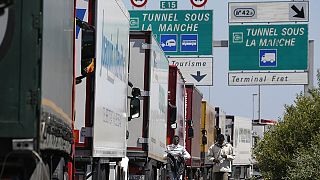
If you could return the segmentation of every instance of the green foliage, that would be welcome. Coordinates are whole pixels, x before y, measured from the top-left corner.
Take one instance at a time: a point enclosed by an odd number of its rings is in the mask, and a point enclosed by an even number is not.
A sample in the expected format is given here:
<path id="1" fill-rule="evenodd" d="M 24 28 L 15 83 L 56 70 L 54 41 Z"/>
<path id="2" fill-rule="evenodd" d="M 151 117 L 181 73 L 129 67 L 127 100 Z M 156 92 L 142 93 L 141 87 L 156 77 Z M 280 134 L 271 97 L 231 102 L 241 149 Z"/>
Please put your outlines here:
<path id="1" fill-rule="evenodd" d="M 286 106 L 286 109 L 283 121 L 265 135 L 264 139 L 261 140 L 254 152 L 260 168 L 265 179 L 302 179 L 296 175 L 301 171 L 297 169 L 305 165 L 302 162 L 310 161 L 314 157 L 318 157 L 313 151 L 317 150 L 320 153 L 319 149 L 320 145 L 312 145 L 316 143 L 312 139 L 320 133 L 320 89 L 318 88 L 309 91 L 310 95 L 306 96 L 301 93 L 297 97 L 294 105 Z M 320 161 L 319 157 L 313 161 L 319 161 L 317 167 L 315 162 L 306 163 L 307 169 L 319 168 Z M 320 177 L 319 173 L 317 177 Z"/>
<path id="2" fill-rule="evenodd" d="M 288 174 L 289 172 L 288 179 L 297 180 L 310 180 L 308 179 L 320 180 L 320 173 L 319 169 L 320 165 L 320 144 L 319 137 L 320 139 L 320 134 L 318 134 L 318 135 L 314 137 L 310 147 L 306 148 L 302 148 L 298 150 L 294 157 L 295 157 L 292 162 L 295 166 L 290 168 L 289 169 Z"/>

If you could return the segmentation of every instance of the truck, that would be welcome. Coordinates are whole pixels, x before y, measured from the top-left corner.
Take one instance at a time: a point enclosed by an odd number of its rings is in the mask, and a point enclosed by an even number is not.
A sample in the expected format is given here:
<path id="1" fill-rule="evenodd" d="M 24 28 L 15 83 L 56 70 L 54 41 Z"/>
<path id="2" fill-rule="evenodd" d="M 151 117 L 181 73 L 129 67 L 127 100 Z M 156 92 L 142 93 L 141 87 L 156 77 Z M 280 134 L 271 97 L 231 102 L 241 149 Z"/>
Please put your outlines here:
<path id="1" fill-rule="evenodd" d="M 225 127 L 226 119 L 226 112 L 224 112 L 222 108 L 217 106 L 216 108 L 215 106 L 216 116 L 216 135 L 221 134 L 225 134 L 225 133 L 226 125 Z M 228 142 L 230 141 L 230 137 L 226 137 Z"/>
<path id="2" fill-rule="evenodd" d="M 201 130 L 200 132 L 201 124 L 201 105 L 203 96 L 201 92 L 192 84 L 187 83 L 186 86 L 186 142 L 186 149 L 190 154 L 191 155 L 191 159 L 187 160 L 186 163 L 187 168 L 186 172 L 188 179 L 199 178 L 200 174 L 201 162 L 200 156 L 201 152 L 200 150 L 201 138 Z"/>
<path id="3" fill-rule="evenodd" d="M 76 139 L 75 158 L 75 175 L 76 179 L 126 179 L 128 166 L 127 149 L 127 131 L 128 121 L 139 115 L 139 108 L 140 102 L 137 98 L 140 92 L 138 88 L 128 88 L 134 86 L 129 81 L 128 77 L 129 63 L 129 14 L 121 0 L 99 1 L 93 0 L 85 1 L 79 0 L 77 3 L 77 18 L 76 49 L 77 56 L 76 61 L 76 96 L 75 101 L 77 105 L 76 107 L 75 124 L 74 130 Z"/>
<path id="4" fill-rule="evenodd" d="M 227 115 L 226 118 L 226 131 L 225 136 L 229 137 L 231 145 L 233 146 L 235 157 L 232 164 L 232 174 L 231 176 L 235 179 L 246 179 L 251 178 L 252 174 L 252 151 L 251 153 L 252 147 L 252 120 L 249 118 L 231 115 Z"/>
<path id="5" fill-rule="evenodd" d="M 140 117 L 130 121 L 129 120 L 128 127 L 127 155 L 129 159 L 129 179 L 165 179 L 165 166 L 166 162 L 163 157 L 166 150 L 168 101 L 168 87 L 169 63 L 160 45 L 150 31 L 130 31 L 130 52 L 129 75 L 129 81 L 141 90 L 141 108 Z"/>
<path id="6" fill-rule="evenodd" d="M 209 161 L 208 156 L 208 148 L 216 142 L 217 133 L 216 122 L 216 113 L 215 108 L 211 105 L 210 105 L 208 101 L 204 100 L 203 99 L 201 106 L 201 134 L 202 138 L 201 149 L 201 167 L 202 177 L 206 180 L 208 176 L 209 178 L 211 174 L 210 170 L 212 166 L 212 162 Z"/>
<path id="7" fill-rule="evenodd" d="M 169 65 L 169 77 L 168 98 L 168 107 L 167 140 L 167 144 L 171 144 L 174 142 L 171 142 L 173 136 L 175 135 L 179 136 L 180 139 L 179 144 L 182 146 L 186 145 L 185 144 L 185 128 L 186 124 L 185 119 L 185 94 L 186 96 L 185 87 L 185 81 L 180 71 L 177 66 L 173 65 Z"/>
<path id="8" fill-rule="evenodd" d="M 72 132 L 74 112 L 73 93 L 75 84 L 73 71 L 74 59 L 73 47 L 74 21 L 74 1 L 59 0 L 55 1 L 46 0 L 24 1 L 8 1 L 0 1 L 0 20 L 1 24 L 0 31 L 0 80 L 1 84 L 0 93 L 0 141 L 1 145 L 0 152 L 0 179 L 61 179 L 71 177 L 68 168 L 72 159 L 72 147 L 73 139 Z"/>
<path id="9" fill-rule="evenodd" d="M 252 120 L 252 132 L 253 130 L 252 137 L 252 149 L 254 150 L 258 144 L 261 139 L 263 139 L 265 133 L 267 132 L 275 126 L 277 125 L 278 121 L 269 119 L 256 119 Z M 262 176 L 261 172 L 260 172 L 257 160 L 256 161 L 254 154 L 252 159 L 253 169 L 253 174 L 252 172 L 253 177 L 257 178 L 261 178 Z"/>

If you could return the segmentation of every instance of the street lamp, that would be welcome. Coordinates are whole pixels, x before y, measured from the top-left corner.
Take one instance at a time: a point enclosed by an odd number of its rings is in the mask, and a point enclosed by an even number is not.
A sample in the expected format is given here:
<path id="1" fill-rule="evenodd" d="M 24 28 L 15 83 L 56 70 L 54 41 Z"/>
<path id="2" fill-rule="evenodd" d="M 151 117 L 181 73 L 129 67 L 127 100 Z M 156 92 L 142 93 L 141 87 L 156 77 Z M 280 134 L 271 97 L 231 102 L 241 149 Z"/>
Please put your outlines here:
<path id="1" fill-rule="evenodd" d="M 254 97 L 258 95 L 259 94 L 253 93 L 252 95 L 253 99 L 252 103 L 253 105 L 252 106 L 253 110 L 252 115 L 252 120 L 254 120 L 254 115 L 255 113 L 254 108 L 255 110 L 254 106 L 255 108 Z"/>

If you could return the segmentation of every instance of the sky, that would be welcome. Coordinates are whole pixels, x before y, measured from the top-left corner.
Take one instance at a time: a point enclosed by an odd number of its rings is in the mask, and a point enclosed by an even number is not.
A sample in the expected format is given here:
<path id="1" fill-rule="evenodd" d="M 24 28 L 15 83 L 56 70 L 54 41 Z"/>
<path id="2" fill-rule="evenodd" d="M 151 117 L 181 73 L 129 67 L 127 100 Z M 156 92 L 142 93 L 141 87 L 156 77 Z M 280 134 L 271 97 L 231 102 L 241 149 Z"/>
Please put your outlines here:
<path id="1" fill-rule="evenodd" d="M 219 106 L 229 115 L 235 115 L 240 116 L 258 119 L 258 96 L 254 96 L 253 94 L 258 94 L 258 86 L 228 86 L 228 81 L 229 55 L 228 48 L 219 48 L 215 47 L 213 50 L 214 63 L 213 74 L 213 86 L 202 87 L 198 87 L 203 94 L 204 99 L 210 102 L 211 106 Z M 297 94 L 304 91 L 304 85 L 283 85 L 281 86 L 260 86 L 260 117 L 263 119 L 270 119 L 277 120 L 282 119 L 285 110 L 284 106 L 293 104 Z M 228 40 L 228 2 L 263 2 L 263 0 L 250 0 L 238 0 L 234 1 L 230 0 L 208 0 L 208 1 L 204 9 L 213 10 L 213 37 L 215 41 L 224 40 Z M 309 0 L 309 40 L 314 40 L 314 47 L 315 51 L 314 56 L 314 85 L 317 86 L 316 75 L 316 70 L 320 68 L 320 63 L 319 59 L 320 55 L 319 48 L 320 50 L 320 12 L 318 8 L 320 8 L 320 0 Z M 146 9 L 148 10 L 159 9 L 160 0 L 148 0 L 146 7 L 142 8 L 142 10 Z M 178 9 L 193 9 L 190 0 L 176 0 L 178 3 Z M 129 0 L 123 0 L 128 10 L 132 10 L 132 6 Z M 266 2 L 271 2 L 270 0 Z"/>

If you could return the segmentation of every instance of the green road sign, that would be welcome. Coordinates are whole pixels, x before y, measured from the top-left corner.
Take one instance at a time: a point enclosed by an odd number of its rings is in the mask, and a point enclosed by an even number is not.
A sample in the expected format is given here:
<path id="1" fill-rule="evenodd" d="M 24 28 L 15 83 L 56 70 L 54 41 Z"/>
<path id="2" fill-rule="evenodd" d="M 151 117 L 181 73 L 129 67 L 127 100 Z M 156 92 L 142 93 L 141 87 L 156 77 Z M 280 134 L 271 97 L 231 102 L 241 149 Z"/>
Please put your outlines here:
<path id="1" fill-rule="evenodd" d="M 212 55 L 213 26 L 213 10 L 131 10 L 130 13 L 130 30 L 137 30 L 152 31 L 157 38 L 164 52 L 168 55 Z"/>
<path id="2" fill-rule="evenodd" d="M 160 9 L 177 9 L 177 1 L 160 1 Z"/>
<path id="3" fill-rule="evenodd" d="M 307 70 L 308 54 L 308 24 L 291 24 L 289 25 L 229 25 L 229 70 L 282 70 Z"/>

